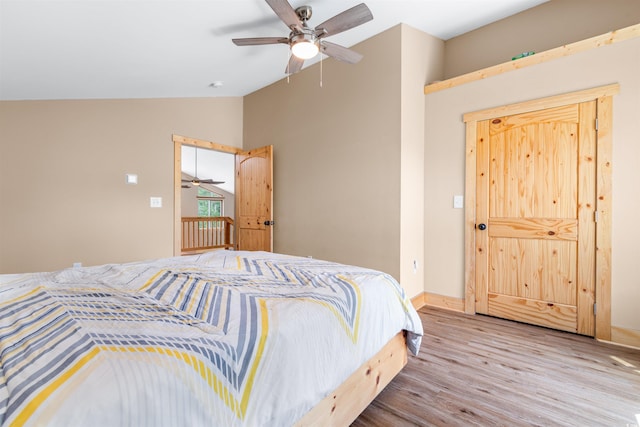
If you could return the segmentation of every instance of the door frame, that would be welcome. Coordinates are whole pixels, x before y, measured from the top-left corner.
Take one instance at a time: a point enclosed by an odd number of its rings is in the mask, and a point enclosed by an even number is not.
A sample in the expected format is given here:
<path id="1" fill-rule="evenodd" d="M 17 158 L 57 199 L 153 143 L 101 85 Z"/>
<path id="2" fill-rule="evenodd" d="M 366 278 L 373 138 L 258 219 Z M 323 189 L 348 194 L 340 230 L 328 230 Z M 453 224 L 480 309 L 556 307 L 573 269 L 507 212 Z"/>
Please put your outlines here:
<path id="1" fill-rule="evenodd" d="M 597 105 L 597 122 L 596 137 L 597 141 L 596 178 L 596 196 L 597 204 L 595 278 L 595 299 L 597 306 L 595 325 L 595 339 L 611 341 L 611 252 L 612 246 L 611 237 L 612 203 L 611 199 L 612 185 L 612 131 L 613 123 L 612 112 L 613 96 L 619 93 L 619 83 L 609 85 L 482 110 L 464 114 L 463 119 L 466 125 L 465 178 L 465 302 L 465 313 L 475 314 L 476 294 L 476 246 L 475 241 L 476 211 L 476 152 L 477 122 L 492 118 L 523 113 L 595 100 Z"/>
<path id="2" fill-rule="evenodd" d="M 233 154 L 235 155 L 243 151 L 242 149 L 213 142 L 196 139 L 178 135 L 172 135 L 172 139 L 174 144 L 174 240 L 173 238 L 174 246 L 173 252 L 174 256 L 181 256 L 182 235 L 181 231 L 182 203 L 181 205 L 182 182 L 181 155 L 182 151 L 181 149 L 183 145 L 192 146 L 202 148 Z"/>

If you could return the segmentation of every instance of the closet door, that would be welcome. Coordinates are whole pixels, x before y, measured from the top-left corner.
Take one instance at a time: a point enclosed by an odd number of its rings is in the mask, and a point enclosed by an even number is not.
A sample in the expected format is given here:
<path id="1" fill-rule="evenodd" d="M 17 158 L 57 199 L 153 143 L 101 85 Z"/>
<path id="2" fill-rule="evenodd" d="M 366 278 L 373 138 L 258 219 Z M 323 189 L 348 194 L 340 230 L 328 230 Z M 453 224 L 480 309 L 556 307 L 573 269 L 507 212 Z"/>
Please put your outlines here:
<path id="1" fill-rule="evenodd" d="M 596 103 L 593 101 L 479 121 L 477 125 L 476 228 L 476 279 L 477 289 L 476 312 L 593 336 L 595 329 L 593 309 L 595 280 L 596 136 L 595 126 Z"/>

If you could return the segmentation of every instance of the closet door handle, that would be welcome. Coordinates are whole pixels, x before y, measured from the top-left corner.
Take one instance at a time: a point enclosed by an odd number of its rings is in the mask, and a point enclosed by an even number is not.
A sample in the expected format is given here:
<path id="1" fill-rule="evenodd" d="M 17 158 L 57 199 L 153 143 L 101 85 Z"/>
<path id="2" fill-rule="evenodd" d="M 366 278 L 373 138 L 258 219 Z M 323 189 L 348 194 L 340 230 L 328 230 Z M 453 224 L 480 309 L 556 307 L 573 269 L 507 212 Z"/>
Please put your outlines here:
<path id="1" fill-rule="evenodd" d="M 477 228 L 482 231 L 486 229 L 487 228 L 486 224 L 482 223 L 478 224 Z"/>

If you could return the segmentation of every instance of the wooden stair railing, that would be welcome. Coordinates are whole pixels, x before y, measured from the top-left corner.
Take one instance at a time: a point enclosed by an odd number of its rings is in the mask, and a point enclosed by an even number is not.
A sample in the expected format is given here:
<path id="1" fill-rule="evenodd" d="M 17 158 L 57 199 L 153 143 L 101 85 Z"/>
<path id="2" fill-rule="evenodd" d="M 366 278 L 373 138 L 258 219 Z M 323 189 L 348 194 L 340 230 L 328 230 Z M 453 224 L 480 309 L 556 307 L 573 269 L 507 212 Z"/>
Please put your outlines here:
<path id="1" fill-rule="evenodd" d="M 229 217 L 182 217 L 182 242 L 181 249 L 183 254 L 190 254 L 202 252 L 207 250 L 221 248 L 230 249 L 234 249 L 233 236 L 232 229 L 234 225 L 234 220 Z"/>

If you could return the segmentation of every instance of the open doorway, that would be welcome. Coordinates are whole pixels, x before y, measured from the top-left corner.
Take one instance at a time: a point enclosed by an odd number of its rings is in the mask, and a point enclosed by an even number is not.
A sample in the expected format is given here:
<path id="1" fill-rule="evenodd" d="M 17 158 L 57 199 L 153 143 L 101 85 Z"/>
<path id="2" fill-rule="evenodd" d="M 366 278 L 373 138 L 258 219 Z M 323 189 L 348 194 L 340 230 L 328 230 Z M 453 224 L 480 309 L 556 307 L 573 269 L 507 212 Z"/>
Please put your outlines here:
<path id="1" fill-rule="evenodd" d="M 219 248 L 234 248 L 235 232 L 233 228 L 235 213 L 235 155 L 243 151 L 237 148 L 206 141 L 174 135 L 174 256 Z"/>
<path id="2" fill-rule="evenodd" d="M 181 185 L 181 254 L 191 254 L 219 248 L 231 249 L 235 248 L 235 235 L 234 231 L 235 217 L 235 155 L 230 153 L 217 151 L 196 146 L 182 145 L 181 150 L 181 172 L 182 176 Z"/>
<path id="3" fill-rule="evenodd" d="M 182 216 L 188 216 L 193 217 L 198 216 L 207 217 L 222 216 L 235 217 L 235 158 L 234 154 L 192 146 L 182 145 L 181 150 L 182 157 L 181 162 L 182 181 L 181 190 L 182 198 L 181 202 Z"/>
<path id="4" fill-rule="evenodd" d="M 267 146 L 248 151 L 212 142 L 174 135 L 174 256 L 182 255 L 185 241 L 189 236 L 185 232 L 183 226 L 183 187 L 183 179 L 187 177 L 187 183 L 197 175 L 200 180 L 210 177 L 202 175 L 201 170 L 195 171 L 195 150 L 192 175 L 187 169 L 183 175 L 182 159 L 183 155 L 183 147 L 191 149 L 198 148 L 197 154 L 202 156 L 203 150 L 220 153 L 231 154 L 234 159 L 233 209 L 224 207 L 225 214 L 233 212 L 233 218 L 225 217 L 225 220 L 193 217 L 192 221 L 194 230 L 189 233 L 200 233 L 201 229 L 213 228 L 217 234 L 216 241 L 204 248 L 199 248 L 203 251 L 218 248 L 272 251 L 273 247 L 273 147 Z M 222 199 L 223 194 L 211 188 L 211 200 Z M 225 181 L 216 177 L 217 181 Z M 187 165 L 190 161 L 184 160 Z"/>

